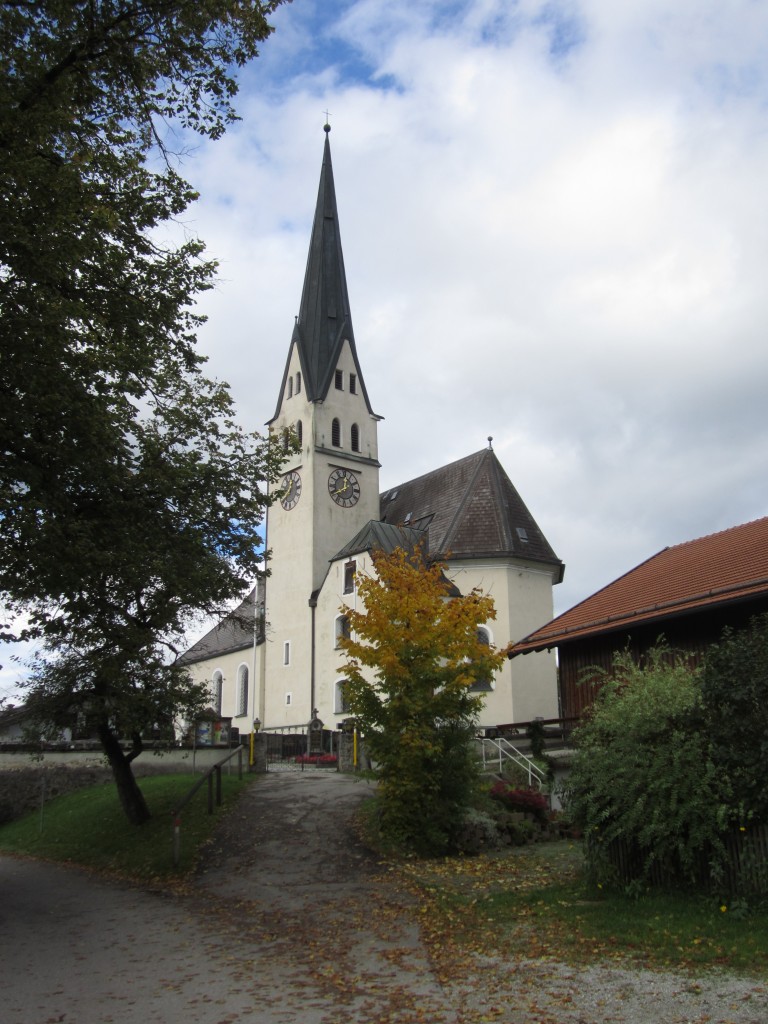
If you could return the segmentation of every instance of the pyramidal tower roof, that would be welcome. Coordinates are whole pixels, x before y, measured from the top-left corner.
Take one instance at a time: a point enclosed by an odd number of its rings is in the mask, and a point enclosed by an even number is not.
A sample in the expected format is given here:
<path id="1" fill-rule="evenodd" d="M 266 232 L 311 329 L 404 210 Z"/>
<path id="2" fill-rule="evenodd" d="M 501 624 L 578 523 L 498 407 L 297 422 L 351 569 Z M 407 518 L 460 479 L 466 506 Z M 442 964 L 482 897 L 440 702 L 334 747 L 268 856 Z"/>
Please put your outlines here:
<path id="1" fill-rule="evenodd" d="M 288 362 L 294 343 L 298 347 L 307 399 L 312 402 L 326 399 L 344 342 L 349 344 L 357 370 L 358 382 L 369 412 L 373 415 L 356 351 L 342 248 L 329 137 L 330 125 L 326 124 L 324 130 L 326 134 L 320 180 L 299 311 L 294 328 Z"/>
<path id="2" fill-rule="evenodd" d="M 554 568 L 559 583 L 563 577 L 564 567 L 500 464 L 488 440 L 490 447 L 386 491 L 381 496 L 381 517 L 384 522 L 428 530 L 428 551 L 433 556 L 455 559 L 505 556 L 543 563 Z"/>

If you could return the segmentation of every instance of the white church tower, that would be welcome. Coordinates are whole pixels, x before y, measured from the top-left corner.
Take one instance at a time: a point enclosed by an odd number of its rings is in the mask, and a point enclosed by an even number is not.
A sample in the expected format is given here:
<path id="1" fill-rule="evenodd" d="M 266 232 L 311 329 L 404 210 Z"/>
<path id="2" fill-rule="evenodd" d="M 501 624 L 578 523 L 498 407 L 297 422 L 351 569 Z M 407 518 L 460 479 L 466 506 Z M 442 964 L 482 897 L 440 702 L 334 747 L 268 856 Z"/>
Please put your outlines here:
<path id="1" fill-rule="evenodd" d="M 269 573 L 243 602 L 181 657 L 196 680 L 210 682 L 212 710 L 247 735 L 257 717 L 264 729 L 305 732 L 316 708 L 327 730 L 337 730 L 346 716 L 343 683 L 344 658 L 338 641 L 348 627 L 342 606 L 358 608 L 355 578 L 369 571 L 374 551 L 423 543 L 430 555 L 445 562 L 447 574 L 463 594 L 478 586 L 494 599 L 498 618 L 480 627 L 488 642 L 502 649 L 552 619 L 552 588 L 563 579 L 564 567 L 496 457 L 489 437 L 487 447 L 379 493 L 378 417 L 372 410 L 357 353 L 344 266 L 327 124 L 322 169 L 299 312 L 294 326 L 270 431 L 279 439 L 286 438 L 286 455 L 279 487 L 281 496 L 268 510 L 265 530 Z M 478 685 L 484 696 L 479 726 L 489 728 L 559 716 L 555 655 L 544 652 L 506 663 L 495 676 Z M 298 440 L 297 451 L 287 442 L 292 436 Z"/>
<path id="2" fill-rule="evenodd" d="M 280 485 L 285 495 L 268 510 L 265 539 L 270 556 L 264 615 L 264 642 L 255 649 L 255 669 L 258 707 L 253 710 L 267 727 L 304 725 L 311 718 L 316 698 L 317 648 L 316 603 L 329 569 L 329 561 L 366 522 L 379 519 L 378 417 L 372 410 L 358 358 L 353 329 L 342 250 L 329 140 L 330 125 L 326 125 L 323 163 L 299 313 L 293 331 L 274 417 L 268 422 L 271 432 L 287 438 L 293 431 L 301 450 L 287 456 Z"/>

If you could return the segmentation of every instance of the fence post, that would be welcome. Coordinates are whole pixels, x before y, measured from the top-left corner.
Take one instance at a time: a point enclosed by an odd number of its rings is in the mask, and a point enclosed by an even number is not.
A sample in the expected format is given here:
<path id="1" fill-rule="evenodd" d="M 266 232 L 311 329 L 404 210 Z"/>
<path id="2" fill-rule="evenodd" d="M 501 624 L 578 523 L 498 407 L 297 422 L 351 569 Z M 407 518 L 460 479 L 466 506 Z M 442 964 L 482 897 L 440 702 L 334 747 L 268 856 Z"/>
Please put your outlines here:
<path id="1" fill-rule="evenodd" d="M 216 805 L 221 807 L 222 801 L 222 773 L 221 766 L 217 766 L 216 771 Z"/>
<path id="2" fill-rule="evenodd" d="M 180 833 L 181 819 L 179 815 L 176 815 L 173 820 L 173 861 L 174 867 L 178 867 L 180 856 Z"/>
<path id="3" fill-rule="evenodd" d="M 212 814 L 214 809 L 213 798 L 213 775 L 211 772 L 207 777 L 208 784 L 207 788 L 208 792 L 208 815 Z"/>

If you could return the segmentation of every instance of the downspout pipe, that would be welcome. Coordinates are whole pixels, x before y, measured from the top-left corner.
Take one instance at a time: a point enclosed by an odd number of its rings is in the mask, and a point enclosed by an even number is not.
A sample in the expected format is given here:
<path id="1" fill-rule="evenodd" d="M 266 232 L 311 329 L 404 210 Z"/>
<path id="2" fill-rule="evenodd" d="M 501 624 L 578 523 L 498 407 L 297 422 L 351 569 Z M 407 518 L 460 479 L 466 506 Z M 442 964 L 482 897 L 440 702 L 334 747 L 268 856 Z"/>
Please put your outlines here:
<path id="1" fill-rule="evenodd" d="M 308 603 L 311 610 L 311 644 L 310 649 L 311 653 L 310 672 L 310 718 L 314 715 L 316 696 L 316 612 L 319 590 L 314 590 L 310 596 Z"/>

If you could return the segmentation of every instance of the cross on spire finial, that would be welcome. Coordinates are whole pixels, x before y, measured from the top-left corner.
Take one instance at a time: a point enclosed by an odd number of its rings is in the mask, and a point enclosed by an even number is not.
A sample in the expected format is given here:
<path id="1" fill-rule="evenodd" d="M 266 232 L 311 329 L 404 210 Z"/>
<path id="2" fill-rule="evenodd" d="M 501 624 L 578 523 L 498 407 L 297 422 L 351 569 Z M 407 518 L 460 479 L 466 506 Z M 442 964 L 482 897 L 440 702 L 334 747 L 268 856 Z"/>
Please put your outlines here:
<path id="1" fill-rule="evenodd" d="M 329 122 L 330 114 L 326 108 L 325 115 L 325 119 L 324 130 L 326 133 L 330 133 L 331 127 Z"/>

